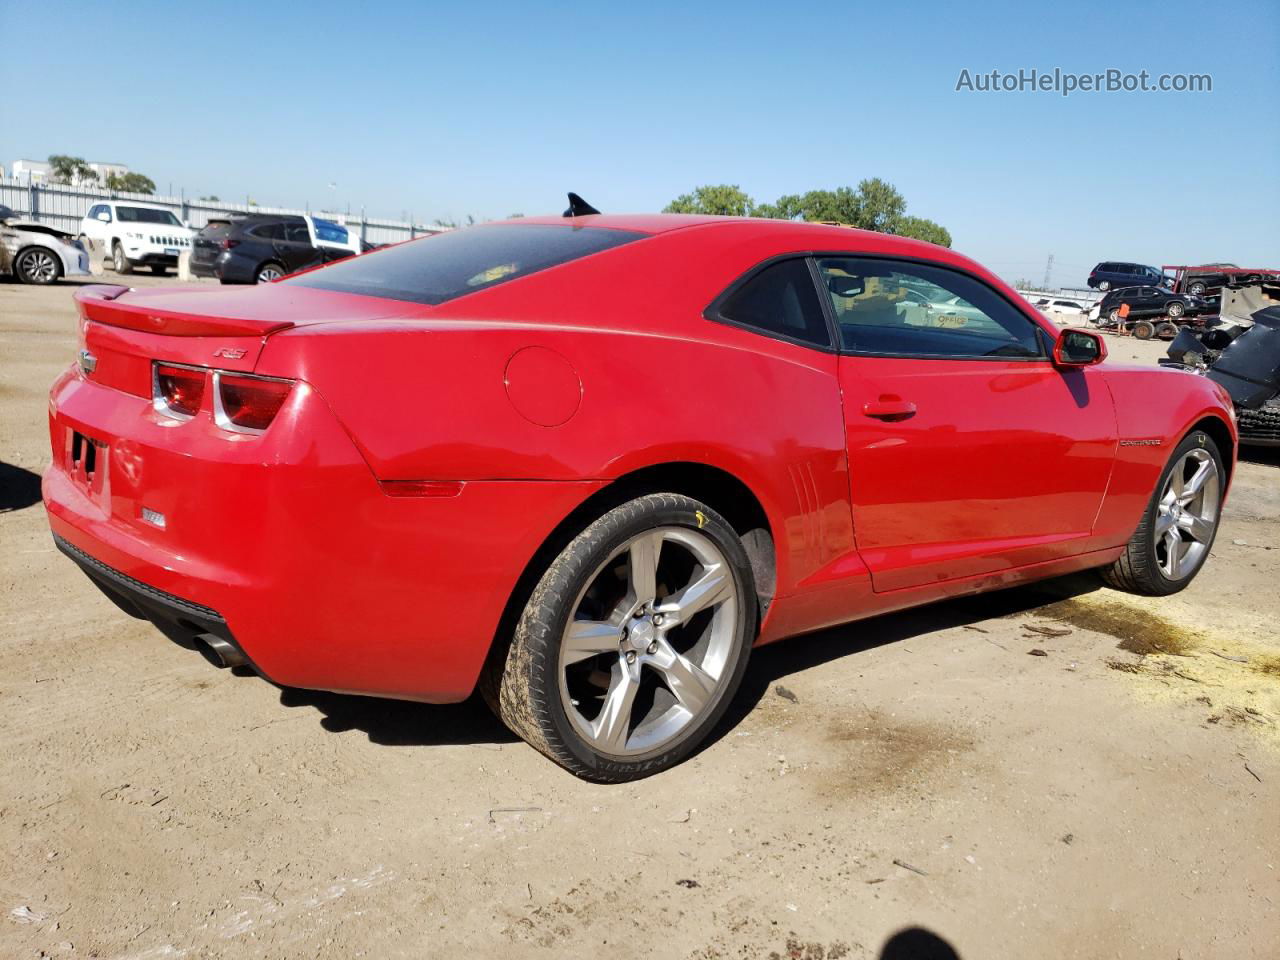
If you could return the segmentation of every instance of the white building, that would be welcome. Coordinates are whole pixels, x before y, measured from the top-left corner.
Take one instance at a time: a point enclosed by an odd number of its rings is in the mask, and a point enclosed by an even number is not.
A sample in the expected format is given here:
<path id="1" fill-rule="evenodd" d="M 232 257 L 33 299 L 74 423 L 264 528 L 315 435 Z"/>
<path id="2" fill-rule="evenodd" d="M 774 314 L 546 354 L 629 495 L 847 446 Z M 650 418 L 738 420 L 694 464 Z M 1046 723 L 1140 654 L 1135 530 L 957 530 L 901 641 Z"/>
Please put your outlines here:
<path id="1" fill-rule="evenodd" d="M 42 184 L 50 182 L 52 178 L 52 168 L 48 162 L 20 159 L 13 162 L 11 175 L 15 179 L 30 183 Z M 87 165 L 97 176 L 96 184 L 103 185 L 109 175 L 121 176 L 129 172 L 127 165 L 117 163 L 97 162 L 88 162 Z M 76 183 L 83 182 L 77 179 Z"/>
<path id="2" fill-rule="evenodd" d="M 90 162 L 86 165 L 97 174 L 99 183 L 104 185 L 108 176 L 122 176 L 130 171 L 125 164 L 98 162 Z"/>
<path id="3" fill-rule="evenodd" d="M 21 159 L 14 161 L 12 167 L 12 178 L 31 183 L 47 183 L 51 175 L 51 167 L 47 162 Z"/>

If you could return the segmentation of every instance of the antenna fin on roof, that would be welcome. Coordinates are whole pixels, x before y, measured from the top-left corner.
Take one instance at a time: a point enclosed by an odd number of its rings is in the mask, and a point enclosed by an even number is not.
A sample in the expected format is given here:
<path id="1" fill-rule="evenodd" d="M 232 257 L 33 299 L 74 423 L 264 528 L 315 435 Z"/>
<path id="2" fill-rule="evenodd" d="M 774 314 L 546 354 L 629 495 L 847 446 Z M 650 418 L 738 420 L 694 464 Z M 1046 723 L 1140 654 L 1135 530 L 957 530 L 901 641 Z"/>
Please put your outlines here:
<path id="1" fill-rule="evenodd" d="M 577 194 L 569 191 L 568 196 L 569 206 L 563 214 L 564 217 L 574 217 L 595 214 L 600 214 L 600 211 L 592 206 L 584 200 Z"/>

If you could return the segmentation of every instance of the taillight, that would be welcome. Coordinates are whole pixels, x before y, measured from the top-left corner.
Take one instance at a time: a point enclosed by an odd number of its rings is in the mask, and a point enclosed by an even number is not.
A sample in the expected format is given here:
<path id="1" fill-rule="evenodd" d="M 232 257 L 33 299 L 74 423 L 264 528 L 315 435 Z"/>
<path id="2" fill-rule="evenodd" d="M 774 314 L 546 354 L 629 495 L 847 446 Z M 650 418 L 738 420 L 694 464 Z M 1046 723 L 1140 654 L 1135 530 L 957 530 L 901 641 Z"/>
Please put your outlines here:
<path id="1" fill-rule="evenodd" d="M 217 384 L 215 399 L 215 419 L 219 426 L 241 432 L 261 432 L 268 427 L 286 400 L 293 385 L 293 381 L 217 372 L 215 378 Z"/>
<path id="2" fill-rule="evenodd" d="M 183 418 L 194 417 L 201 407 L 207 372 L 203 370 L 159 363 L 154 364 L 153 401 L 156 410 Z"/>
<path id="3" fill-rule="evenodd" d="M 224 238 L 220 245 L 222 249 L 227 250 L 231 249 L 239 245 L 240 241 L 229 238 Z"/>

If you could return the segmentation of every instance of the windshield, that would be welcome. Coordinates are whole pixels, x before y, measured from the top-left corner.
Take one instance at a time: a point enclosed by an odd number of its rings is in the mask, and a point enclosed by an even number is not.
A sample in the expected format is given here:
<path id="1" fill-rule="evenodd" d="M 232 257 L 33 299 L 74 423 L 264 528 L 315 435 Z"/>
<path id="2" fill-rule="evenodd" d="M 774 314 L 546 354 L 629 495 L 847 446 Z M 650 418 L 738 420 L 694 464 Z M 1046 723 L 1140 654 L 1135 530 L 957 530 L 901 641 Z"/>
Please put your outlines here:
<path id="1" fill-rule="evenodd" d="M 122 206 L 116 208 L 117 216 L 119 221 L 177 226 L 183 226 L 177 217 L 169 211 L 149 208 Z"/>
<path id="2" fill-rule="evenodd" d="M 322 270 L 283 281 L 300 286 L 422 303 L 433 305 L 639 239 L 645 234 L 611 229 L 538 224 L 478 226 L 442 233 L 334 264 Z"/>

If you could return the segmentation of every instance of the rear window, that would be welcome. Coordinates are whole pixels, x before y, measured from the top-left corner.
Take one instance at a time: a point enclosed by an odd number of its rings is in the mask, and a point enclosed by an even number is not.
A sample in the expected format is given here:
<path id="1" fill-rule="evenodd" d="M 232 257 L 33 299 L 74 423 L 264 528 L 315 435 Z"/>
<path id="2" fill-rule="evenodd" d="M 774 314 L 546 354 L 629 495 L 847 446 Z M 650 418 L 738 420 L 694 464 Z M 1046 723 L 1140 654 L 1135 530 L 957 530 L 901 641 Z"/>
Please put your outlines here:
<path id="1" fill-rule="evenodd" d="M 537 224 L 472 227 L 443 233 L 336 263 L 325 269 L 282 281 L 304 287 L 387 298 L 433 305 L 642 238 L 642 233 L 601 228 Z"/>
<path id="2" fill-rule="evenodd" d="M 342 244 L 348 244 L 348 230 L 335 222 L 317 218 L 313 219 L 316 235 L 318 241 Z"/>
<path id="3" fill-rule="evenodd" d="M 231 222 L 223 220 L 211 220 L 201 229 L 200 234 L 205 237 L 221 237 L 226 235 L 231 229 Z"/>
<path id="4" fill-rule="evenodd" d="M 118 219 L 122 222 L 130 222 L 181 226 L 181 222 L 170 211 L 118 205 L 116 209 Z"/>

